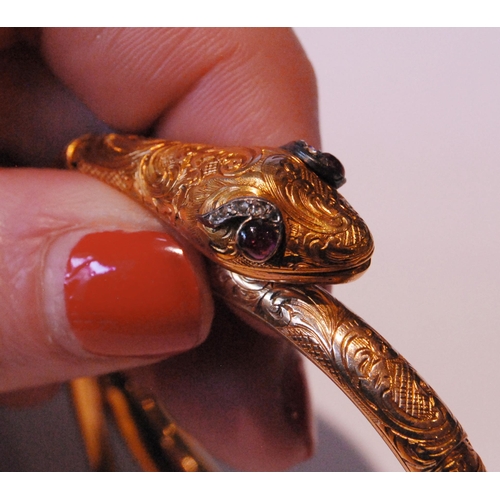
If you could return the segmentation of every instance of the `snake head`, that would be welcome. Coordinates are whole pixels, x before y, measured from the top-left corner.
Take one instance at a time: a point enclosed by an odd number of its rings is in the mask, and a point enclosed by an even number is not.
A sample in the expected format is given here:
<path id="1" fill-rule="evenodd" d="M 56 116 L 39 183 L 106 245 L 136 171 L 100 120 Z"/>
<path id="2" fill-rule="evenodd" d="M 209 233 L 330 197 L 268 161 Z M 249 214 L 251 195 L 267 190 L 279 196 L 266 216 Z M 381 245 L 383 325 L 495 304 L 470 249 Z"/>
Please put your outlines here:
<path id="1" fill-rule="evenodd" d="M 372 238 L 364 222 L 337 190 L 345 182 L 344 169 L 335 157 L 312 148 L 303 141 L 296 141 L 279 148 L 218 147 L 112 134 L 105 136 L 85 136 L 73 142 L 67 149 L 68 166 L 96 177 L 121 190 L 151 210 L 161 219 L 173 226 L 187 239 L 209 258 L 227 269 L 251 278 L 293 283 L 312 282 L 338 283 L 352 279 L 368 267 L 373 249 Z"/>
<path id="2" fill-rule="evenodd" d="M 219 263 L 233 271 L 256 278 L 287 282 L 345 282 L 358 275 L 368 267 L 373 249 L 373 243 L 369 230 L 359 216 L 338 192 L 338 188 L 345 183 L 344 167 L 335 157 L 312 148 L 303 141 L 296 141 L 274 150 L 263 148 L 261 152 L 249 153 L 244 163 L 226 176 L 227 184 L 217 187 L 218 177 L 213 179 L 214 188 L 205 190 L 208 194 L 197 218 L 204 229 Z M 206 187 L 211 183 L 208 177 Z"/>

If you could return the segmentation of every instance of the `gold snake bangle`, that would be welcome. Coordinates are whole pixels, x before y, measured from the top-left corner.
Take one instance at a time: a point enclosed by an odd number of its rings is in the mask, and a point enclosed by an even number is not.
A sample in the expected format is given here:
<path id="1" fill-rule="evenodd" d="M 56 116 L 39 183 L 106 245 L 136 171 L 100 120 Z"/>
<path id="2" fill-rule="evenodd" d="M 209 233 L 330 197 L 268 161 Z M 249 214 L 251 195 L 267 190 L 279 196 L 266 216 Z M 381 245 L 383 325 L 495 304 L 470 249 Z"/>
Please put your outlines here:
<path id="1" fill-rule="evenodd" d="M 120 190 L 152 211 L 163 221 L 169 224 L 214 263 L 211 274 L 213 291 L 233 307 L 243 310 L 281 334 L 324 372 L 340 387 L 372 424 L 408 471 L 485 471 L 484 466 L 460 425 L 434 392 L 404 359 L 377 332 L 317 284 L 344 283 L 355 278 L 368 268 L 373 251 L 372 237 L 364 222 L 337 190 L 345 180 L 342 165 L 334 156 L 316 150 L 302 141 L 292 142 L 280 148 L 217 147 L 111 134 L 106 136 L 84 136 L 67 147 L 67 166 L 95 177 Z M 163 446 L 166 429 L 173 429 L 170 417 L 154 398 L 122 382 L 116 383 L 107 378 L 100 383 L 107 396 L 114 391 L 122 395 L 126 404 L 114 407 L 116 420 L 138 425 L 126 435 L 134 454 L 145 457 L 141 462 L 147 470 L 169 469 L 159 464 L 148 466 L 152 441 L 158 440 L 160 453 L 171 456 L 183 449 L 176 462 L 178 470 L 206 470 L 211 468 L 187 446 L 176 429 L 169 435 L 172 446 Z M 153 438 L 134 445 L 134 432 L 148 427 Z M 131 412 L 132 407 L 139 408 L 141 415 Z M 76 390 L 77 401 L 82 393 Z M 106 457 L 103 450 L 97 456 Z"/>

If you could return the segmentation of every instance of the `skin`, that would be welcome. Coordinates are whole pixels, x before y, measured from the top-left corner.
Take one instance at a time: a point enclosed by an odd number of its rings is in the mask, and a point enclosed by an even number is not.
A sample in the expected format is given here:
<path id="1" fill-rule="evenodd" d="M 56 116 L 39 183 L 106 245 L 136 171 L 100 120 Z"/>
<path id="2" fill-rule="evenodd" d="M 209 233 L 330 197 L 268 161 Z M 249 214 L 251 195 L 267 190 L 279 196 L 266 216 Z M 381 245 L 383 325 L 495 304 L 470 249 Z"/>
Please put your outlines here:
<path id="1" fill-rule="evenodd" d="M 4 166 L 50 167 L 56 164 L 66 143 L 83 133 L 115 131 L 142 134 L 185 141 L 230 145 L 280 145 L 300 137 L 319 148 L 316 84 L 312 68 L 292 31 L 281 29 L 90 29 L 0 30 L 0 57 L 7 70 L 0 74 L 0 159 Z M 63 267 L 71 248 L 83 234 L 104 230 L 169 231 L 151 215 L 116 191 L 78 173 L 45 169 L 0 169 L 1 210 L 0 299 L 0 388 L 3 404 L 17 405 L 41 400 L 54 391 L 54 386 L 72 378 L 147 365 L 159 359 L 101 356 L 85 352 L 72 335 L 65 316 L 62 288 Z M 213 308 L 202 259 L 182 242 L 206 298 L 201 310 L 199 339 L 205 344 L 152 368 L 139 368 L 133 375 L 165 395 L 172 412 L 181 415 L 183 423 L 213 453 L 238 469 L 253 470 L 283 469 L 307 457 L 312 452 L 306 393 L 300 363 L 294 351 L 257 325 L 258 332 L 219 305 L 210 336 Z M 222 333 L 238 322 L 236 342 Z M 290 404 L 303 420 L 290 423 Z M 227 420 L 228 409 L 232 409 L 230 433 Z M 292 378 L 296 389 L 288 387 Z M 221 369 L 223 360 L 231 360 Z"/>

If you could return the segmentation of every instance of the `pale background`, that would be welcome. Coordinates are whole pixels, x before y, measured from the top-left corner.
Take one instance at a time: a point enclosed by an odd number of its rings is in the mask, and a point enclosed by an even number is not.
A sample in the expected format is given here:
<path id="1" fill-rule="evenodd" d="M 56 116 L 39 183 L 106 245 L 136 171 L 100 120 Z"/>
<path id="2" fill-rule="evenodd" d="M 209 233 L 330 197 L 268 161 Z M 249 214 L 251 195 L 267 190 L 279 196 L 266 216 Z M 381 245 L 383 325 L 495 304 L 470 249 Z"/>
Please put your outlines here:
<path id="1" fill-rule="evenodd" d="M 489 470 L 500 471 L 499 381 L 500 327 L 500 202 L 496 191 L 500 185 L 500 29 L 312 29 L 296 30 L 318 74 L 323 145 L 346 165 L 348 182 L 341 191 L 363 217 L 374 234 L 376 250 L 370 270 L 355 283 L 336 287 L 335 294 L 389 340 L 436 390 L 463 425 Z M 315 458 L 294 470 L 349 471 L 400 471 L 401 467 L 375 431 L 349 401 L 331 382 L 311 367 L 312 396 L 320 436 Z M 79 470 L 86 466 L 67 401 L 61 395 L 50 404 L 31 412 L 0 411 L 0 470 L 27 470 L 45 464 L 49 470 Z"/>
<path id="2" fill-rule="evenodd" d="M 326 29 L 296 29 L 318 76 L 323 148 L 339 157 L 346 169 L 347 184 L 340 190 L 369 225 L 377 245 L 370 269 L 356 282 L 335 287 L 335 295 L 387 338 L 392 345 L 406 357 L 446 403 L 462 424 L 489 471 L 500 471 L 500 303 L 500 29 Z M 342 393 L 314 368 L 310 369 L 312 394 L 320 432 L 318 455 L 309 465 L 317 470 L 363 470 L 392 471 L 403 470 L 378 435 Z"/>

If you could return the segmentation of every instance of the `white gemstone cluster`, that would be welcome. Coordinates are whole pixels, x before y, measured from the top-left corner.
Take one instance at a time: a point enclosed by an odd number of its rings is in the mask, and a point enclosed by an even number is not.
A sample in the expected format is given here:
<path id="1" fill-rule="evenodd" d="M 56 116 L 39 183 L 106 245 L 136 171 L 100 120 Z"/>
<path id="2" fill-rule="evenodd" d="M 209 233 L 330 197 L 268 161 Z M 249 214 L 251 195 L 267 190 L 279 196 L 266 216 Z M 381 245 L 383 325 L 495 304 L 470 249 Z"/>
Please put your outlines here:
<path id="1" fill-rule="evenodd" d="M 206 227 L 213 228 L 217 228 L 231 219 L 236 218 L 243 218 L 260 219 L 277 223 L 281 222 L 282 218 L 279 209 L 273 204 L 262 198 L 256 197 L 244 197 L 235 199 L 207 213 L 200 216 L 199 219 Z"/>

